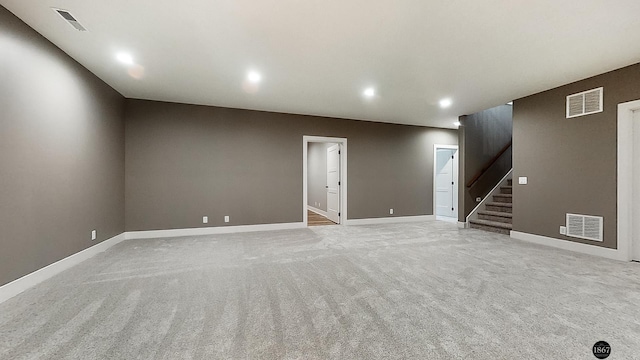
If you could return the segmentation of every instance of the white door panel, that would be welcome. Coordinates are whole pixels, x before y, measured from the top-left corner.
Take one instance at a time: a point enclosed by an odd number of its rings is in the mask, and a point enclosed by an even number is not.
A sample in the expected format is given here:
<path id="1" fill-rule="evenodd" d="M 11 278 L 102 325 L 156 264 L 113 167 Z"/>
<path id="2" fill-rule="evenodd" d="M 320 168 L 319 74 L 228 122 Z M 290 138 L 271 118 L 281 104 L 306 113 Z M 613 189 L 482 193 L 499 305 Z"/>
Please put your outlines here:
<path id="1" fill-rule="evenodd" d="M 340 145 L 336 144 L 327 148 L 327 217 L 332 221 L 336 223 L 340 223 L 340 150 Z"/>
<path id="2" fill-rule="evenodd" d="M 453 149 L 438 148 L 436 151 L 436 181 L 435 185 L 436 189 L 436 215 L 448 217 L 457 217 L 457 188 L 456 184 L 457 178 L 457 163 L 456 158 L 457 154 L 457 150 Z"/>

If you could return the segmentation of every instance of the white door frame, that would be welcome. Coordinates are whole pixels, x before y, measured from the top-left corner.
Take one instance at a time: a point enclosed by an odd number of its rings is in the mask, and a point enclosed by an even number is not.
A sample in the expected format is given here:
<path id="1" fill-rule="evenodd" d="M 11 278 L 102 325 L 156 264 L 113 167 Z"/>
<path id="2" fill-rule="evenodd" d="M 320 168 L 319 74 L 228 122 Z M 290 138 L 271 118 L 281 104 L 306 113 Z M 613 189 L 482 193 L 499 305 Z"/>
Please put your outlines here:
<path id="1" fill-rule="evenodd" d="M 437 154 L 437 149 L 455 149 L 458 153 L 458 160 L 459 158 L 459 149 L 458 145 L 450 145 L 434 144 L 433 153 L 433 204 L 432 208 L 433 208 L 432 213 L 435 218 L 437 216 L 436 207 L 436 195 L 437 193 L 436 184 L 437 168 L 436 170 Z M 456 169 L 456 177 L 454 181 L 458 185 L 455 190 L 456 192 L 459 185 L 459 169 Z M 454 204 L 457 211 L 458 209 L 458 204 Z M 458 215 L 456 214 L 455 218 L 457 219 Z"/>
<path id="2" fill-rule="evenodd" d="M 617 205 L 617 250 L 621 259 L 628 261 L 632 260 L 633 212 L 633 204 L 632 200 L 633 190 L 633 119 L 634 111 L 640 110 L 640 100 L 618 104 L 618 120 L 617 125 L 618 129 L 617 140 Z"/>
<path id="3" fill-rule="evenodd" d="M 308 145 L 310 142 L 329 143 L 336 143 L 340 144 L 340 205 L 340 224 L 346 224 L 347 216 L 347 182 L 348 178 L 347 173 L 347 138 L 342 138 L 315 136 L 305 136 L 303 138 L 303 219 L 304 227 L 308 226 L 307 201 L 308 203 L 308 181 L 307 177 L 308 165 Z"/>

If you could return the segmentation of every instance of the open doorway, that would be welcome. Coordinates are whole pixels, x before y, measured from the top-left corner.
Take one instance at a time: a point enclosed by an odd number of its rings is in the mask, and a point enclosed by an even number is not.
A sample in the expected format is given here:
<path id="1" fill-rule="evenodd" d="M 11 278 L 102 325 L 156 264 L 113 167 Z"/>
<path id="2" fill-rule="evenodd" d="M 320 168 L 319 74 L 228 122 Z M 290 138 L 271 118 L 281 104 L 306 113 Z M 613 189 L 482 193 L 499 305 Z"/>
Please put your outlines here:
<path id="1" fill-rule="evenodd" d="M 329 225 L 343 224 L 346 217 L 346 139 L 325 137 L 303 136 L 303 218 L 306 226 Z"/>
<path id="2" fill-rule="evenodd" d="M 640 261 L 640 212 L 640 145 L 640 100 L 618 104 L 618 154 L 617 179 L 618 185 L 617 204 L 618 222 L 617 226 L 618 240 L 617 249 L 622 260 Z"/>
<path id="3" fill-rule="evenodd" d="M 633 159 L 632 192 L 632 222 L 633 226 L 631 240 L 631 260 L 638 262 L 640 262 L 640 221 L 637 220 L 640 218 L 640 146 L 637 145 L 640 144 L 640 109 L 635 109 L 632 117 L 633 127 L 633 150 L 632 155 Z"/>
<path id="4" fill-rule="evenodd" d="M 458 147 L 454 145 L 436 145 L 434 147 L 434 169 L 433 192 L 434 212 L 437 220 L 453 222 L 457 222 L 458 212 Z"/>

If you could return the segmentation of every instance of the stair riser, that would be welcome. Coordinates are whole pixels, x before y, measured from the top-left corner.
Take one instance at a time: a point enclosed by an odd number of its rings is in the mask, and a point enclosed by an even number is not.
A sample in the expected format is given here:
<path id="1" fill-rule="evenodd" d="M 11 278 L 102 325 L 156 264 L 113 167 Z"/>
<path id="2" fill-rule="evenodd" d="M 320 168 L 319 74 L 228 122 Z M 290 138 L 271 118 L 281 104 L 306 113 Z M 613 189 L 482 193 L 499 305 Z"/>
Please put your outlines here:
<path id="1" fill-rule="evenodd" d="M 501 188 L 501 194 L 512 194 L 512 188 Z"/>
<path id="2" fill-rule="evenodd" d="M 507 203 L 512 203 L 512 198 L 510 197 L 508 197 L 494 196 L 493 199 L 494 202 Z"/>
<path id="3" fill-rule="evenodd" d="M 491 211 L 496 211 L 501 212 L 512 213 L 512 208 L 510 207 L 495 206 L 491 205 L 487 205 L 486 208 L 486 210 Z"/>
<path id="4" fill-rule="evenodd" d="M 481 220 L 486 220 L 498 222 L 511 224 L 512 222 L 512 218 L 496 216 L 480 214 L 479 213 L 478 218 Z"/>
<path id="5" fill-rule="evenodd" d="M 506 229 L 491 227 L 492 226 L 487 226 L 475 224 L 470 224 L 470 228 L 488 231 L 506 235 L 510 235 L 510 230 Z"/>

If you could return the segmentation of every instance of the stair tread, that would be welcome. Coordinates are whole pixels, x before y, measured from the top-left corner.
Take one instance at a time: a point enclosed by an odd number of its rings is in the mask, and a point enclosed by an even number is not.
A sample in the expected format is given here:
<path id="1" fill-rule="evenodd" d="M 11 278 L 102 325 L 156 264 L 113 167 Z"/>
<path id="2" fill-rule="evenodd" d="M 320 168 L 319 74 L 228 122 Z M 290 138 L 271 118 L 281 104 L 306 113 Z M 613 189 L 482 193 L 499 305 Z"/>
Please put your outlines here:
<path id="1" fill-rule="evenodd" d="M 490 202 L 485 204 L 488 206 L 497 206 L 508 207 L 512 207 L 512 203 L 508 203 L 494 202 Z"/>
<path id="2" fill-rule="evenodd" d="M 508 223 L 497 222 L 488 220 L 482 220 L 478 219 L 476 220 L 470 220 L 470 223 L 473 224 L 481 225 L 500 228 L 507 229 L 512 229 L 512 224 Z"/>
<path id="3" fill-rule="evenodd" d="M 513 195 L 511 194 L 496 194 L 492 196 L 501 197 L 513 197 Z"/>
<path id="4" fill-rule="evenodd" d="M 513 214 L 512 213 L 500 212 L 495 211 L 481 210 L 483 211 L 478 211 L 478 214 L 483 215 L 496 216 L 501 217 L 505 217 L 512 218 Z"/>
<path id="5" fill-rule="evenodd" d="M 504 185 L 506 186 L 501 186 L 501 188 L 513 188 L 513 186 L 509 185 Z"/>

